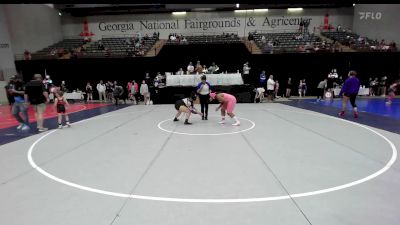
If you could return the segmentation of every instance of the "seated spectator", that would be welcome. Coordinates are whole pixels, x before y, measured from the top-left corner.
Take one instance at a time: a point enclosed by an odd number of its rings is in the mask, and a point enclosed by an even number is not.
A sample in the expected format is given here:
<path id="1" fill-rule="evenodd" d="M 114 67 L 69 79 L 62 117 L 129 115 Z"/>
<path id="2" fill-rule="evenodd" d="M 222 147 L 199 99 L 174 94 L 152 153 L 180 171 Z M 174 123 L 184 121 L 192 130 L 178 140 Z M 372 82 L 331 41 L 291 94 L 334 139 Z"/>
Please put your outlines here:
<path id="1" fill-rule="evenodd" d="M 192 63 L 191 61 L 187 67 L 187 70 L 189 74 L 192 74 L 194 71 L 194 65 L 193 67 Z"/>
<path id="2" fill-rule="evenodd" d="M 200 63 L 200 61 L 197 61 L 196 68 L 195 66 L 195 71 L 197 74 L 201 74 L 203 70 L 203 68 Z"/>
<path id="3" fill-rule="evenodd" d="M 248 41 L 254 40 L 254 35 L 250 32 L 249 31 L 248 37 Z"/>
<path id="4" fill-rule="evenodd" d="M 25 50 L 24 53 L 24 60 L 31 60 L 32 58 L 31 53 L 27 50 Z"/>
<path id="5" fill-rule="evenodd" d="M 186 37 L 183 37 L 182 41 L 183 43 L 187 43 L 187 41 Z"/>
<path id="6" fill-rule="evenodd" d="M 105 48 L 101 40 L 98 42 L 98 50 L 105 50 Z"/>
<path id="7" fill-rule="evenodd" d="M 205 74 L 209 73 L 208 72 L 208 70 L 206 66 L 206 65 L 203 65 L 203 69 L 202 73 Z"/>
<path id="8" fill-rule="evenodd" d="M 184 75 L 184 72 L 182 68 L 181 68 L 177 71 L 176 75 Z"/>
<path id="9" fill-rule="evenodd" d="M 261 41 L 264 45 L 267 41 L 264 35 L 262 35 Z"/>
<path id="10" fill-rule="evenodd" d="M 111 55 L 111 49 L 107 48 L 106 49 L 105 57 L 110 57 Z"/>

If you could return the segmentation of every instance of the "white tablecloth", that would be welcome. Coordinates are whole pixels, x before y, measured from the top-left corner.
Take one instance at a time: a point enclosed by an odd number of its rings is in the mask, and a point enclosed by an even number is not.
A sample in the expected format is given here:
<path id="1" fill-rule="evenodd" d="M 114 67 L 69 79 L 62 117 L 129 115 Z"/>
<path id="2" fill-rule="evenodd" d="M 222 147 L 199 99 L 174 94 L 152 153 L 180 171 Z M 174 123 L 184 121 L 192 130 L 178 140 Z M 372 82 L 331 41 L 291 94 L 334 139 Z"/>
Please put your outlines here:
<path id="1" fill-rule="evenodd" d="M 205 74 L 207 78 L 207 81 L 212 85 L 219 85 L 223 86 L 232 85 L 242 85 L 243 81 L 242 77 L 240 73 L 236 73 L 232 74 Z M 197 86 L 198 83 L 201 82 L 201 77 L 204 74 L 200 74 L 198 75 L 167 75 L 166 78 L 166 85 L 169 86 Z"/>
<path id="2" fill-rule="evenodd" d="M 358 95 L 363 96 L 369 95 L 369 88 L 360 88 L 358 94 Z M 340 88 L 335 88 L 334 91 L 335 96 L 339 95 L 339 94 L 341 90 Z"/>
<path id="3" fill-rule="evenodd" d="M 64 93 L 64 97 L 68 100 L 68 99 L 79 100 L 83 99 L 82 95 L 84 94 L 80 92 L 73 92 L 71 93 Z M 50 100 L 54 99 L 54 95 L 52 92 L 49 96 L 49 99 L 52 99 Z"/>

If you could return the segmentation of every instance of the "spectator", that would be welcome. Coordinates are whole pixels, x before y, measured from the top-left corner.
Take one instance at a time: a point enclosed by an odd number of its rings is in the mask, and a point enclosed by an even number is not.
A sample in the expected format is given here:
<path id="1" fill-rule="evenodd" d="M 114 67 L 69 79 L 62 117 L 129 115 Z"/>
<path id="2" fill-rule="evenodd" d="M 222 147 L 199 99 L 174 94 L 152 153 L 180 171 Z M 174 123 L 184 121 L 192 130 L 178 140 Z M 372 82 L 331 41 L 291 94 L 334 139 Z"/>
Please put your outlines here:
<path id="1" fill-rule="evenodd" d="M 386 83 L 387 77 L 385 76 L 383 77 L 381 77 L 381 79 L 379 83 L 378 95 L 383 96 L 385 96 L 386 92 Z"/>
<path id="2" fill-rule="evenodd" d="M 292 82 L 291 77 L 289 77 L 287 82 L 286 93 L 285 97 L 288 98 L 291 96 Z"/>
<path id="3" fill-rule="evenodd" d="M 208 69 L 207 69 L 206 65 L 203 65 L 203 69 L 202 72 L 203 74 L 207 74 L 208 73 Z"/>
<path id="4" fill-rule="evenodd" d="M 20 124 L 17 128 L 19 131 L 19 129 L 24 130 L 28 130 L 30 129 L 29 125 L 29 121 L 27 104 L 27 100 L 24 95 L 25 93 L 25 88 L 23 80 L 20 77 L 16 76 L 14 82 L 14 83 L 11 88 L 10 92 L 14 99 L 14 102 L 12 106 L 12 113 L 16 119 Z M 23 117 L 20 116 L 20 112 L 21 113 Z"/>
<path id="5" fill-rule="evenodd" d="M 6 84 L 5 89 L 7 97 L 9 104 L 10 105 L 12 105 L 14 102 L 15 101 L 11 91 L 14 87 L 14 83 L 15 83 L 16 76 L 12 76 L 10 79 L 10 81 Z"/>
<path id="6" fill-rule="evenodd" d="M 263 34 L 261 40 L 262 44 L 266 44 L 267 41 L 264 35 Z"/>
<path id="7" fill-rule="evenodd" d="M 219 72 L 219 67 L 214 63 L 216 62 L 212 62 L 212 64 L 209 68 L 208 71 L 209 69 L 210 74 L 213 74 L 217 72 L 218 70 Z"/>
<path id="8" fill-rule="evenodd" d="M 318 91 L 317 96 L 317 101 L 323 101 L 324 95 L 325 90 L 327 86 L 327 79 L 325 79 L 319 83 L 317 87 Z"/>
<path id="9" fill-rule="evenodd" d="M 65 81 L 62 81 L 60 89 L 62 92 L 66 93 L 68 90 L 66 86 L 66 85 Z"/>
<path id="10" fill-rule="evenodd" d="M 99 81 L 101 82 L 97 84 L 97 88 L 96 86 L 99 96 L 99 100 L 102 101 L 106 101 L 106 86 L 104 85 L 102 80 Z"/>
<path id="11" fill-rule="evenodd" d="M 307 87 L 305 79 L 303 79 L 301 88 L 302 96 L 305 97 L 307 91 Z"/>
<path id="12" fill-rule="evenodd" d="M 278 79 L 275 83 L 274 98 L 278 98 L 279 88 L 279 84 Z"/>
<path id="13" fill-rule="evenodd" d="M 105 50 L 105 48 L 101 40 L 98 42 L 98 50 Z"/>
<path id="14" fill-rule="evenodd" d="M 246 62 L 243 66 L 243 73 L 242 77 L 244 81 L 245 85 L 246 84 L 250 83 L 250 78 L 251 80 L 250 74 L 250 70 L 251 68 L 249 66 L 249 62 Z"/>
<path id="15" fill-rule="evenodd" d="M 299 97 L 301 98 L 303 93 L 302 90 L 303 84 L 303 80 L 300 80 L 298 88 Z"/>
<path id="16" fill-rule="evenodd" d="M 24 53 L 24 60 L 31 60 L 32 58 L 31 53 L 27 50 L 25 50 Z"/>
<path id="17" fill-rule="evenodd" d="M 147 85 L 145 80 L 143 80 L 141 85 L 140 88 L 140 93 L 143 97 L 145 105 L 148 105 L 149 103 L 149 90 L 148 85 Z"/>
<path id="18" fill-rule="evenodd" d="M 86 88 L 87 100 L 87 101 L 92 100 L 93 102 L 93 89 L 90 83 L 91 82 L 87 82 Z"/>
<path id="19" fill-rule="evenodd" d="M 46 103 L 48 103 L 49 102 L 48 93 L 43 84 L 42 79 L 42 75 L 38 74 L 35 74 L 32 80 L 26 84 L 25 91 L 25 99 L 29 101 L 33 106 L 35 111 L 35 115 L 37 122 L 37 127 L 39 132 L 47 131 L 48 129 L 43 126 L 43 114 L 46 108 Z"/>
<path id="20" fill-rule="evenodd" d="M 203 68 L 200 63 L 200 61 L 197 61 L 197 62 L 196 66 L 195 71 L 197 74 L 201 74 L 203 70 Z"/>
<path id="21" fill-rule="evenodd" d="M 112 85 L 111 81 L 109 81 L 105 84 L 106 88 L 107 101 L 112 102 L 113 96 L 113 83 Z"/>
<path id="22" fill-rule="evenodd" d="M 181 68 L 177 71 L 176 75 L 184 75 L 184 72 L 182 68 Z"/>
<path id="23" fill-rule="evenodd" d="M 188 74 L 192 74 L 194 71 L 194 65 L 193 67 L 192 63 L 191 61 L 187 67 Z"/>
<path id="24" fill-rule="evenodd" d="M 118 84 L 115 80 L 114 85 L 113 95 L 115 100 L 115 105 L 118 105 L 119 100 L 121 99 L 124 92 L 123 87 L 119 85 Z M 126 99 L 124 99 L 125 103 L 126 105 Z"/>
<path id="25" fill-rule="evenodd" d="M 260 87 L 265 87 L 267 79 L 266 78 L 265 71 L 262 71 L 260 75 L 259 80 Z"/>
<path id="26" fill-rule="evenodd" d="M 275 83 L 276 83 L 273 79 L 273 75 L 270 75 L 268 80 L 267 81 L 267 87 L 268 101 L 271 102 L 273 101 L 275 93 L 274 91 L 275 89 Z"/>

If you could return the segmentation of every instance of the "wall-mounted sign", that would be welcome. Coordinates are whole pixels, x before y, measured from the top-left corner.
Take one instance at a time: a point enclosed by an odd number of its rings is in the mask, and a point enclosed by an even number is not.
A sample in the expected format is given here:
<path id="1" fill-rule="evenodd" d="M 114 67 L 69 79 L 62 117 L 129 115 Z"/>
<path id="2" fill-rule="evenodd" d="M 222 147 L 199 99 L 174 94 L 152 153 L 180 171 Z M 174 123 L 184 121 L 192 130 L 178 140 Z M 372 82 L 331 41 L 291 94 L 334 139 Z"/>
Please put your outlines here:
<path id="1" fill-rule="evenodd" d="M 382 17 L 382 13 L 380 12 L 359 12 L 360 18 L 360 20 L 380 20 Z"/>

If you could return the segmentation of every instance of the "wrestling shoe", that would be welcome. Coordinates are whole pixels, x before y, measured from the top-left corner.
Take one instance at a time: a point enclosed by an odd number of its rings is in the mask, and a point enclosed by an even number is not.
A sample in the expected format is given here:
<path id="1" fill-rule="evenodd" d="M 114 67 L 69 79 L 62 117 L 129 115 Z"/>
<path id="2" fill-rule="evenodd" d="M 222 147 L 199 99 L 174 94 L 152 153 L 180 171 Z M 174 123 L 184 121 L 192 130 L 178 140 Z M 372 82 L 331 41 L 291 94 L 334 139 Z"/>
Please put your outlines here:
<path id="1" fill-rule="evenodd" d="M 187 121 L 189 120 L 185 120 L 184 124 L 187 125 L 191 125 L 193 124 Z"/>
<path id="2" fill-rule="evenodd" d="M 344 111 L 341 111 L 339 114 L 340 117 L 344 117 L 345 113 Z"/>
<path id="3" fill-rule="evenodd" d="M 232 126 L 240 126 L 240 122 L 238 120 L 236 123 L 232 124 Z"/>
<path id="4" fill-rule="evenodd" d="M 359 113 L 358 112 L 354 112 L 354 118 L 358 118 L 359 117 Z"/>
<path id="5" fill-rule="evenodd" d="M 225 124 L 225 120 L 220 120 L 222 121 L 218 122 L 220 124 Z"/>
<path id="6" fill-rule="evenodd" d="M 179 121 L 177 118 L 174 118 L 173 122 L 174 120 L 174 122 Z"/>

